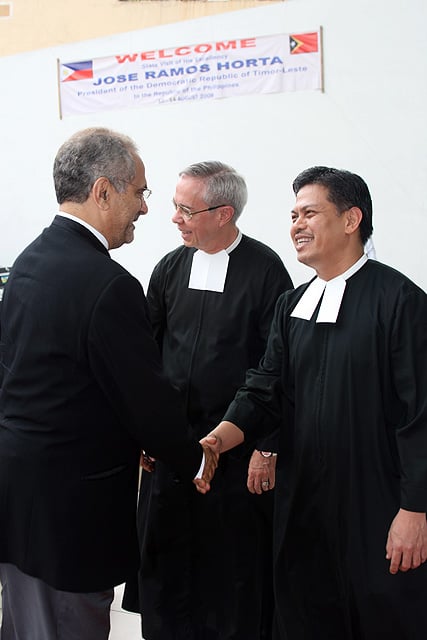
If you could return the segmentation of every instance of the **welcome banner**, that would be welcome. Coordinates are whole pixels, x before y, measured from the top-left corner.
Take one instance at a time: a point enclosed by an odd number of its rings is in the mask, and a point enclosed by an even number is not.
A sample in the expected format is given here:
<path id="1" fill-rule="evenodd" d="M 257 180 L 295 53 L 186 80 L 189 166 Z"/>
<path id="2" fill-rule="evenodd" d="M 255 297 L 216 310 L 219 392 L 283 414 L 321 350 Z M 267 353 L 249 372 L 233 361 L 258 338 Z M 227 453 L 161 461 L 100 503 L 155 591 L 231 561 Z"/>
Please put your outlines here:
<path id="1" fill-rule="evenodd" d="M 284 34 L 228 40 L 179 46 L 165 49 L 137 52 L 73 62 L 58 61 L 58 74 L 61 117 L 65 116 L 118 109 L 140 108 L 146 105 L 157 105 L 225 98 L 250 94 L 322 89 L 321 28 L 315 31 L 295 34 Z"/>

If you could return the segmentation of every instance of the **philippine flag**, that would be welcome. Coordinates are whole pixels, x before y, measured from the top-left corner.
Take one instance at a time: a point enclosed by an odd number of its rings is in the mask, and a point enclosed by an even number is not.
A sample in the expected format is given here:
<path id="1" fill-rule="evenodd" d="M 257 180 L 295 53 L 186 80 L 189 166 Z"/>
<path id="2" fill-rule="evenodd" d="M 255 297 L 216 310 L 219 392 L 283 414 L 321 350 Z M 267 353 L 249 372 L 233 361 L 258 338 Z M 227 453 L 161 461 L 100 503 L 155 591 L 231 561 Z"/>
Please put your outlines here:
<path id="1" fill-rule="evenodd" d="M 313 33 L 308 33 L 289 36 L 290 40 L 290 54 L 310 53 L 318 51 L 318 32 L 311 32 Z"/>
<path id="2" fill-rule="evenodd" d="M 93 78 L 93 64 L 92 59 L 88 61 L 74 62 L 62 64 L 61 67 L 61 81 L 64 82 L 74 81 Z"/>

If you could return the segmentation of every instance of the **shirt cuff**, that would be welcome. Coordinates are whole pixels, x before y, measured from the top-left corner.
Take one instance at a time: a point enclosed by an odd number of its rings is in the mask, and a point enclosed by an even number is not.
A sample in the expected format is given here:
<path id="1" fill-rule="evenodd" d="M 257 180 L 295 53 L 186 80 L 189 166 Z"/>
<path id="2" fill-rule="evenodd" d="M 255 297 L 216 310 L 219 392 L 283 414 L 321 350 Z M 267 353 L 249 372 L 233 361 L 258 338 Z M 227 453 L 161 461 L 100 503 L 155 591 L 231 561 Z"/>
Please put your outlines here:
<path id="1" fill-rule="evenodd" d="M 205 455 L 203 450 L 202 457 L 202 461 L 199 470 L 194 479 L 201 479 L 202 477 L 205 465 Z"/>

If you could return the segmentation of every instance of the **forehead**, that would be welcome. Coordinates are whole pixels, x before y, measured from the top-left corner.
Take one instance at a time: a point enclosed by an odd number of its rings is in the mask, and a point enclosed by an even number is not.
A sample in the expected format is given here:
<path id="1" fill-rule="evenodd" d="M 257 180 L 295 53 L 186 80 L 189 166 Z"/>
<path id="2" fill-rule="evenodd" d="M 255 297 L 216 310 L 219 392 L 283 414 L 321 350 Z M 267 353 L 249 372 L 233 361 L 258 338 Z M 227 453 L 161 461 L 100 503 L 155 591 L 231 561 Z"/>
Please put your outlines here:
<path id="1" fill-rule="evenodd" d="M 136 170 L 135 177 L 133 181 L 135 185 L 142 188 L 146 186 L 145 166 L 144 165 L 142 161 L 139 157 L 140 156 L 135 156 L 135 166 Z"/>
<path id="2" fill-rule="evenodd" d="M 190 205 L 192 200 L 199 198 L 203 199 L 206 188 L 204 180 L 193 176 L 182 175 L 179 178 L 177 183 L 175 192 L 176 196 L 175 198 L 178 203 Z"/>
<path id="3" fill-rule="evenodd" d="M 311 207 L 318 207 L 333 206 L 328 198 L 329 192 L 328 188 L 319 184 L 308 184 L 301 188 L 296 195 L 296 203 L 294 208 L 303 209 Z"/>

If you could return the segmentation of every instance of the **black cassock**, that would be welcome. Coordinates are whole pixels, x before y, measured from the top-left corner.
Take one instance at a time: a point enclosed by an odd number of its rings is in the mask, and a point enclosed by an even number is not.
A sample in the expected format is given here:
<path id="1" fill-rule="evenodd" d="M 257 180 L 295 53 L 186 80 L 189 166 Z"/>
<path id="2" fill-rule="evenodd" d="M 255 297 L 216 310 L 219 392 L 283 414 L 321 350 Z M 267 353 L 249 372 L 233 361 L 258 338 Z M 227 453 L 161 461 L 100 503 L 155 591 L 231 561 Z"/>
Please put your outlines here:
<path id="1" fill-rule="evenodd" d="M 384 553 L 389 527 L 399 508 L 425 513 L 427 506 L 427 295 L 403 275 L 380 263 L 369 261 L 348 280 L 336 324 L 316 323 L 317 310 L 309 321 L 289 316 L 308 285 L 282 296 L 277 305 L 265 356 L 258 370 L 249 371 L 245 383 L 224 417 L 241 427 L 249 438 L 280 421 L 280 454 L 277 473 L 274 554 L 274 572 L 279 639 L 296 640 L 424 640 L 427 636 L 427 566 L 392 576 Z"/>
<path id="2" fill-rule="evenodd" d="M 139 579 L 139 605 L 136 599 L 135 583 L 129 582 L 125 589 L 124 608 L 142 611 L 143 635 L 148 640 L 232 640 L 260 640 L 271 636 L 272 598 L 271 553 L 273 491 L 260 496 L 250 494 L 246 486 L 248 462 L 253 449 L 241 449 L 222 457 L 208 495 L 199 495 L 194 486 L 178 482 L 164 465 L 157 461 L 154 474 L 143 473 L 138 517 L 142 544 L 142 558 Z M 292 287 L 291 279 L 277 254 L 258 241 L 244 236 L 231 254 L 223 293 L 187 288 L 195 249 L 181 247 L 164 257 L 153 272 L 147 294 L 155 334 L 161 349 L 165 371 L 171 381 L 182 393 L 188 419 L 199 439 L 217 424 L 245 378 L 246 369 L 257 365 L 264 352 L 276 301 L 282 292 Z M 265 450 L 277 450 L 277 439 L 273 437 L 257 444 Z"/>

